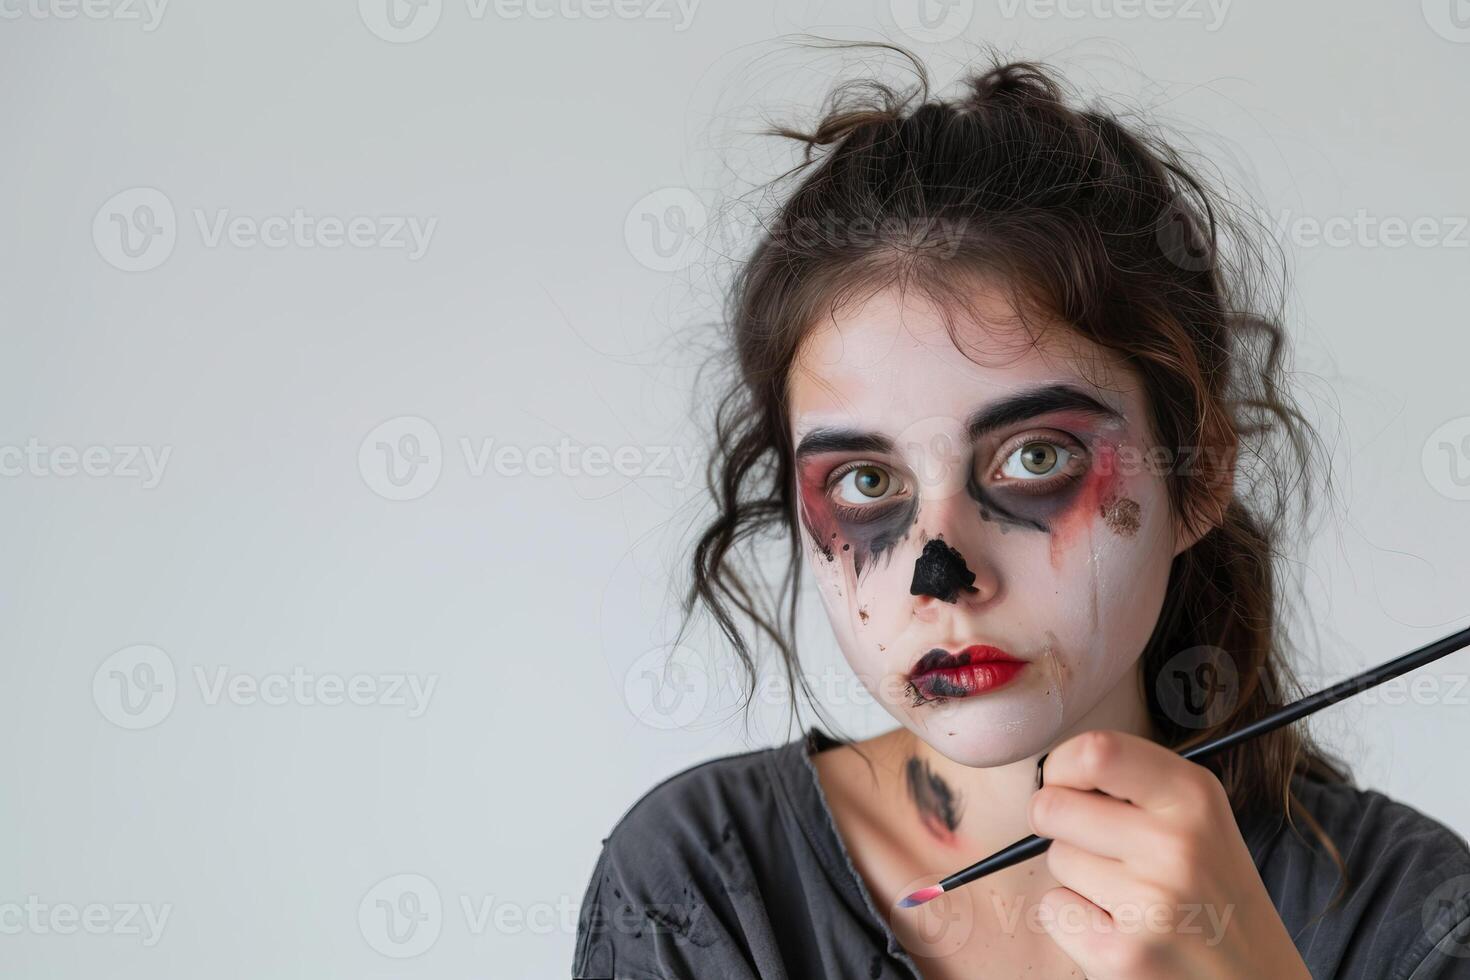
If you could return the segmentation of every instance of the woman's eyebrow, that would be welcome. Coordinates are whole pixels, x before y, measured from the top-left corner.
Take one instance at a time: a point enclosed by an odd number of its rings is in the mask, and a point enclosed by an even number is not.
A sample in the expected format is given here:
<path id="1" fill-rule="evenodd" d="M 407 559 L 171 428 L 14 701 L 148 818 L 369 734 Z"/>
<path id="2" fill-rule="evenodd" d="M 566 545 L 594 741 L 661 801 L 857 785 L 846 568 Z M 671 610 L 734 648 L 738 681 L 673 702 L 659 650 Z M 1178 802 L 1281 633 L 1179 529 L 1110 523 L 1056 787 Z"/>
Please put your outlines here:
<path id="1" fill-rule="evenodd" d="M 1119 422 L 1126 421 L 1123 414 L 1074 385 L 1057 383 L 1025 390 L 977 410 L 969 416 L 966 427 L 970 438 L 974 440 L 993 430 L 1018 423 L 1046 413 L 1065 410 L 1076 411 Z"/>
<path id="2" fill-rule="evenodd" d="M 1072 384 L 1057 383 L 1036 387 L 1012 395 L 976 410 L 967 418 L 966 429 L 970 439 L 974 440 L 993 430 L 1018 423 L 1046 413 L 1063 410 L 1078 411 L 1106 419 L 1125 421 L 1123 414 Z M 801 438 L 795 452 L 797 462 L 810 455 L 833 452 L 892 453 L 894 446 L 892 439 L 880 432 L 837 427 L 817 427 Z"/>
<path id="3" fill-rule="evenodd" d="M 800 441 L 795 452 L 797 462 L 808 456 L 830 452 L 892 453 L 893 441 L 884 434 L 868 431 L 831 427 L 818 427 L 807 433 Z"/>

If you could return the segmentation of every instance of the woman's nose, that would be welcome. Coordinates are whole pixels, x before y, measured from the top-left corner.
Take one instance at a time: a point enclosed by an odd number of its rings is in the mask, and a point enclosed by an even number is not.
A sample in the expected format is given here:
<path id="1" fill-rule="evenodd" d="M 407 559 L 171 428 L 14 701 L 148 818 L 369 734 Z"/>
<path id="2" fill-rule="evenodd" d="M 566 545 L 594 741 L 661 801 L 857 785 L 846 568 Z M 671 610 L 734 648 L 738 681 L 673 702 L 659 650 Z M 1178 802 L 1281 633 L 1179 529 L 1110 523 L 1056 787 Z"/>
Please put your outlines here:
<path id="1" fill-rule="evenodd" d="M 928 596 L 950 603 L 956 603 L 961 593 L 972 594 L 979 591 L 974 585 L 975 573 L 970 570 L 962 554 L 941 539 L 935 538 L 927 541 L 920 555 L 916 560 L 910 593 L 917 596 Z"/>

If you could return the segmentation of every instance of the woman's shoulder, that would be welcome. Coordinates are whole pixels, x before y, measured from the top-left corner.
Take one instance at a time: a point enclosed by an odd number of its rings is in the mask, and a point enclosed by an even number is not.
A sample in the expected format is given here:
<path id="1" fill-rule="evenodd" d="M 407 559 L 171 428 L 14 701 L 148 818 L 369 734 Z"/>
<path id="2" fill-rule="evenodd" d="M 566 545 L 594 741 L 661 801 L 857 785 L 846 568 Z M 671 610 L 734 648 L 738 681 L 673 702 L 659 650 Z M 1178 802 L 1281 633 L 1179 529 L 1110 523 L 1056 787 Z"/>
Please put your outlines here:
<path id="1" fill-rule="evenodd" d="M 1246 828 L 1246 838 L 1264 881 L 1282 917 L 1313 968 L 1334 976 L 1430 977 L 1449 967 L 1470 972 L 1470 849 L 1463 835 L 1413 806 L 1381 792 L 1349 783 L 1298 777 L 1292 783 L 1294 794 L 1310 818 L 1258 820 Z M 1336 860 L 1311 829 L 1314 820 L 1328 836 L 1347 868 L 1346 889 Z"/>
<path id="2" fill-rule="evenodd" d="M 685 841 L 708 846 L 711 834 L 722 835 L 742 821 L 768 814 L 778 788 L 773 785 L 773 768 L 786 764 L 799 742 L 726 754 L 696 762 L 665 777 L 635 798 L 624 810 L 603 841 L 604 848 L 637 852 L 655 842 L 662 848 Z"/>
<path id="3" fill-rule="evenodd" d="M 581 904 L 573 977 L 699 975 L 712 970 L 721 975 L 739 976 L 739 965 L 720 958 L 741 945 L 732 941 L 723 905 L 753 887 L 751 862 L 759 863 L 765 850 L 777 850 L 781 787 L 805 742 L 801 738 L 784 745 L 717 756 L 681 769 L 647 789 L 626 808 L 605 837 Z"/>

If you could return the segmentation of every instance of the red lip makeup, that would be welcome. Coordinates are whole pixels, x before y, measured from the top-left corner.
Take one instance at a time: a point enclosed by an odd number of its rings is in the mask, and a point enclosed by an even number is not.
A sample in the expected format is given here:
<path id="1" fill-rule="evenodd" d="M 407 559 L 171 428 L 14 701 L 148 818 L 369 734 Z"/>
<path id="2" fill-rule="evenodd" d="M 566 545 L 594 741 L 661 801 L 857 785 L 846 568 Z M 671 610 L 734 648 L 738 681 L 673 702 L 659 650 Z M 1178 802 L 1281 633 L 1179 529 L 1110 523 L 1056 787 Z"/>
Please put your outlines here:
<path id="1" fill-rule="evenodd" d="M 908 685 L 916 703 L 943 698 L 962 698 L 984 693 L 1000 688 L 1011 681 L 1027 666 L 1026 662 L 1013 657 L 999 648 L 986 645 L 970 645 L 954 654 L 941 648 L 934 648 L 920 658 L 908 675 Z"/>

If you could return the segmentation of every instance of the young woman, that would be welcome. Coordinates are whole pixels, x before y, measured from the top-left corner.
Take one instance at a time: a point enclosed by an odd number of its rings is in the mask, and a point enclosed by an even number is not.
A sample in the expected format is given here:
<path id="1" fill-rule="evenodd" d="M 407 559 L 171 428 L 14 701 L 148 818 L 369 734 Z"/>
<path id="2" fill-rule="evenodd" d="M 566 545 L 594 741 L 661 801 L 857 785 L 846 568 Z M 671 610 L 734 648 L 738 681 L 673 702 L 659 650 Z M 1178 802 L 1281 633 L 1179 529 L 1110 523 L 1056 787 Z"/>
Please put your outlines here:
<path id="1" fill-rule="evenodd" d="M 956 99 L 931 98 L 924 75 L 909 93 L 870 83 L 842 87 L 805 141 L 807 161 L 735 285 L 729 318 L 740 383 L 720 403 L 713 488 L 720 512 L 697 546 L 691 597 L 707 604 L 748 671 L 755 667 L 735 615 L 751 616 L 801 684 L 793 643 L 797 576 L 809 568 L 848 664 L 899 727 L 857 743 L 814 728 L 785 746 L 712 760 L 671 777 L 636 801 L 606 839 L 583 902 L 573 974 L 585 978 L 1043 977 L 1138 978 L 1470 978 L 1470 853 L 1463 838 L 1412 808 L 1351 784 L 1347 772 L 1294 729 L 1277 730 L 1201 767 L 1173 751 L 1244 725 L 1298 693 L 1283 657 L 1279 548 L 1314 469 L 1316 441 L 1283 386 L 1283 336 L 1260 289 L 1264 264 L 1229 227 L 1221 201 L 1164 142 L 1071 101 L 1047 69 L 1018 62 L 978 73 Z M 767 616 L 732 564 L 738 541 L 772 526 L 790 536 L 786 622 Z M 1045 854 L 912 909 L 896 901 L 1032 832 L 1056 841 Z"/>

